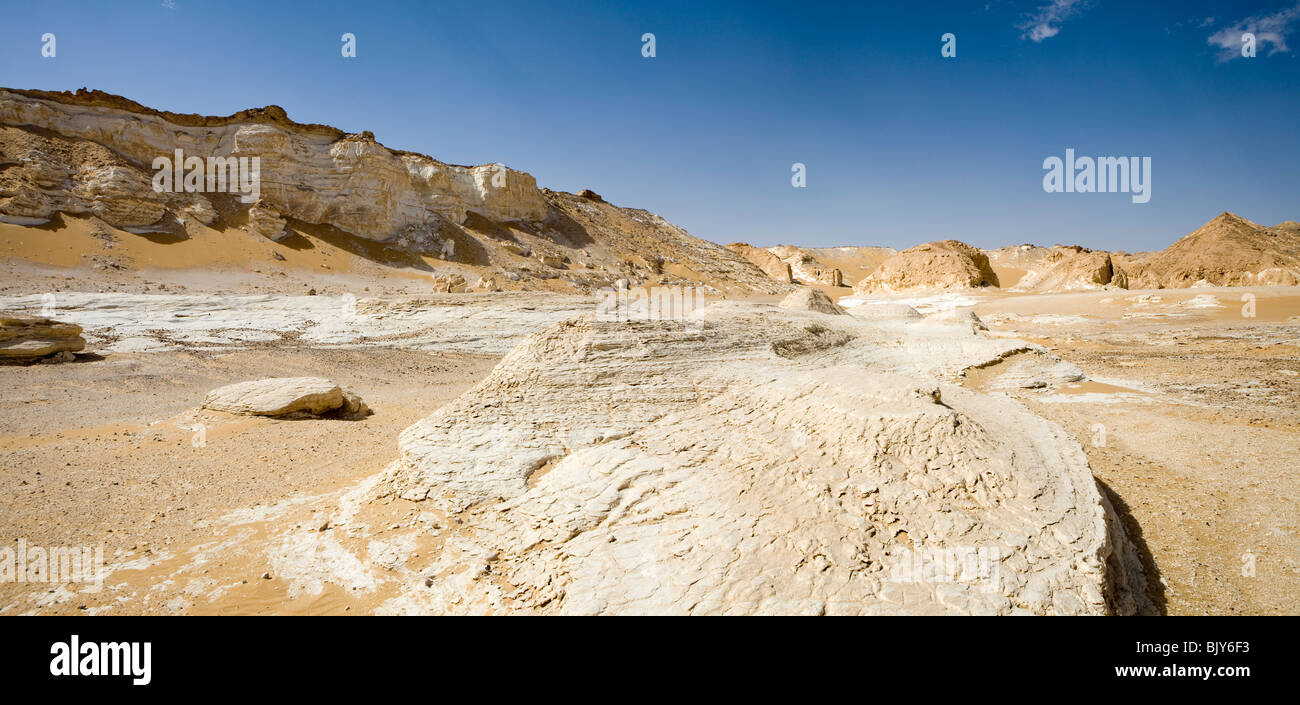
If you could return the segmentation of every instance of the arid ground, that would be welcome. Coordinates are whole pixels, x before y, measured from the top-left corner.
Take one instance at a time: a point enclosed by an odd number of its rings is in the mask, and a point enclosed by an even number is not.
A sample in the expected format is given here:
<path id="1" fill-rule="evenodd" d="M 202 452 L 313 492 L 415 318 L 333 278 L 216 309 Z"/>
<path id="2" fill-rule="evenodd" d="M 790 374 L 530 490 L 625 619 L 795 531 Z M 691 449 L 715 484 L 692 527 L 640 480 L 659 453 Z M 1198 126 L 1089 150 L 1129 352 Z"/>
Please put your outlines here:
<path id="1" fill-rule="evenodd" d="M 300 336 L 249 343 L 178 343 L 170 350 L 82 354 L 73 364 L 0 367 L 0 498 L 0 535 L 47 545 L 103 545 L 114 589 L 88 593 L 69 586 L 1 585 L 3 613 L 139 613 L 143 612 L 258 613 L 371 612 L 389 595 L 383 591 L 347 590 L 327 582 L 316 591 L 281 579 L 263 555 L 275 525 L 329 525 L 329 505 L 391 462 L 399 432 L 486 377 L 500 356 L 370 345 L 311 343 Z M 990 334 L 1037 342 L 1084 371 L 1087 381 L 1039 389 L 998 390 L 998 365 L 968 372 L 965 384 L 993 394 L 1010 394 L 1080 439 L 1099 484 L 1122 518 L 1143 559 L 1153 601 L 1167 614 L 1293 613 L 1300 579 L 1296 459 L 1300 452 L 1300 290 L 1277 288 L 1090 292 L 1046 295 L 942 296 L 908 300 L 923 312 L 970 305 L 991 328 Z M 248 378 L 314 375 L 329 377 L 360 393 L 377 413 L 362 420 L 249 418 L 197 408 L 208 389 Z M 394 498 L 364 508 L 371 524 L 449 526 L 409 561 L 429 560 L 462 519 Z M 1242 294 L 1256 295 L 1254 318 L 1242 317 Z M 329 561 L 312 546 L 298 546 L 304 560 Z M 868 302 L 853 309 L 854 316 L 871 316 Z"/>
<path id="2" fill-rule="evenodd" d="M 1295 470 L 1300 448 L 1300 306 L 1295 287 L 1281 289 L 1104 292 L 1007 298 L 978 305 L 976 309 L 994 331 L 1040 343 L 1079 366 L 1091 381 L 1058 389 L 1016 394 L 1037 413 L 1059 423 L 1081 440 L 1095 475 L 1147 552 L 1152 594 L 1168 614 L 1294 614 L 1300 589 L 1299 478 Z M 1256 294 L 1256 318 L 1242 318 L 1242 295 Z M 1223 308 L 1186 307 L 1197 296 L 1216 296 Z M 1137 303 L 1142 296 L 1161 299 L 1153 303 Z"/>

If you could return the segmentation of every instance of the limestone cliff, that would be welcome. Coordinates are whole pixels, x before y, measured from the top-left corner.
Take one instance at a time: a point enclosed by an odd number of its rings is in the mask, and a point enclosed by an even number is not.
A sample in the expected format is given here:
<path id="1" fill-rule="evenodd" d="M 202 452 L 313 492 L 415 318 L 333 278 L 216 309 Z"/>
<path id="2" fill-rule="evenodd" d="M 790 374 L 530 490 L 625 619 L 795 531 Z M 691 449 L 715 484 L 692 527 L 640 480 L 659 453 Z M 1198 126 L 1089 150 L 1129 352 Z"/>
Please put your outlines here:
<path id="1" fill-rule="evenodd" d="M 619 279 L 675 285 L 705 285 L 743 292 L 776 293 L 787 291 L 738 254 L 697 238 L 647 211 L 619 208 L 601 199 L 539 189 L 532 175 L 497 164 L 462 166 L 383 146 L 370 132 L 350 134 L 328 126 L 294 122 L 276 105 L 217 118 L 157 111 L 118 96 L 83 89 L 73 94 L 0 88 L 0 220 L 21 225 L 42 225 L 61 213 L 98 218 L 110 226 L 134 232 L 184 232 L 186 222 L 241 229 L 277 242 L 291 235 L 285 228 L 329 227 L 362 240 L 392 244 L 407 252 L 449 262 L 445 276 L 460 276 L 489 288 L 524 288 L 560 278 L 579 291 L 607 285 Z M 246 168 L 238 173 L 230 166 L 231 182 L 255 165 L 256 177 L 215 189 L 207 179 L 188 189 L 179 181 L 160 192 L 155 187 L 163 157 L 183 167 L 176 175 L 188 175 L 190 157 L 203 161 L 210 181 L 214 160 L 236 160 Z"/>

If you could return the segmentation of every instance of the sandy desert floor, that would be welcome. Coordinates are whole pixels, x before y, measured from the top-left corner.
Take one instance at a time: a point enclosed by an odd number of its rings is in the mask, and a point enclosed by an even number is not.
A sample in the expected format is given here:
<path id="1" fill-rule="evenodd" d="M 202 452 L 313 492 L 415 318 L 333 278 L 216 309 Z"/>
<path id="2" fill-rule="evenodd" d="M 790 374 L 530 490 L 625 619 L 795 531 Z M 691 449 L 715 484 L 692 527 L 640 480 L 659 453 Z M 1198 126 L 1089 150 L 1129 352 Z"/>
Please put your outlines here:
<path id="1" fill-rule="evenodd" d="M 0 536 L 25 538 L 30 545 L 59 546 L 102 545 L 108 564 L 144 557 L 146 563 L 212 540 L 212 524 L 230 512 L 261 507 L 292 498 L 328 493 L 379 470 L 391 460 L 398 432 L 473 385 L 493 367 L 497 357 L 395 350 L 323 350 L 289 347 L 247 349 L 228 353 L 167 352 L 119 355 L 67 364 L 0 368 L 7 394 L 0 417 L 0 502 Z M 198 400 L 211 388 L 253 377 L 326 375 L 363 395 L 376 413 L 362 420 L 307 419 L 291 420 L 238 416 L 196 409 Z M 2 601 L 8 604 L 19 585 L 4 584 Z M 200 443 L 196 432 L 199 423 L 204 427 Z"/>
<path id="2" fill-rule="evenodd" d="M 92 351 L 70 364 L 0 368 L 0 538 L 46 545 L 102 545 L 115 589 L 97 594 L 63 586 L 0 585 L 0 613 L 366 613 L 383 602 L 385 592 L 286 582 L 261 556 L 273 525 L 330 526 L 324 497 L 335 507 L 394 458 L 397 436 L 404 428 L 476 384 L 519 337 L 583 308 L 578 299 L 472 295 L 421 302 L 361 299 L 357 307 L 366 323 L 341 329 L 284 312 L 324 304 L 326 297 L 287 297 L 261 327 L 294 329 L 270 336 L 234 336 L 230 319 L 195 325 L 195 301 L 167 295 L 106 302 L 89 295 L 64 295 L 62 318 L 86 325 Z M 1036 342 L 1083 369 L 1089 381 L 1044 389 L 994 390 L 997 369 L 972 370 L 965 383 L 992 393 L 1010 394 L 1080 439 L 1100 483 L 1140 544 L 1156 604 L 1167 614 L 1295 613 L 1300 586 L 1300 481 L 1295 470 L 1300 438 L 1300 289 L 1275 288 L 1097 292 L 1030 296 L 945 296 L 907 300 L 923 312 L 972 305 L 994 334 Z M 281 420 L 232 416 L 197 408 L 208 389 L 261 376 L 326 376 L 359 393 L 377 413 L 363 420 Z M 398 499 L 361 509 L 375 525 L 453 527 L 473 516 L 445 516 Z M 331 561 L 323 546 L 283 546 L 281 560 Z M 182 316 L 147 316 L 133 328 L 119 316 L 131 307 L 182 310 Z M 39 307 L 38 294 L 0 301 L 12 309 Z M 412 554 L 417 562 L 439 551 L 438 537 Z M 1241 296 L 1255 294 L 1255 317 L 1243 318 Z M 368 546 L 372 559 L 383 560 L 381 539 Z M 854 308 L 854 315 L 870 315 L 870 301 Z M 196 423 L 204 426 L 203 444 L 194 443 Z"/>
<path id="3" fill-rule="evenodd" d="M 1017 297 L 982 303 L 975 308 L 995 332 L 1042 344 L 1080 367 L 1091 381 L 1058 389 L 1016 394 L 1037 413 L 1062 425 L 1081 441 L 1096 476 L 1146 551 L 1153 598 L 1170 614 L 1295 614 L 1300 586 L 1300 475 L 1296 471 L 1300 448 L 1300 304 L 1294 288 L 1113 292 Z M 1241 297 L 1255 294 L 1255 318 L 1243 318 Z"/>

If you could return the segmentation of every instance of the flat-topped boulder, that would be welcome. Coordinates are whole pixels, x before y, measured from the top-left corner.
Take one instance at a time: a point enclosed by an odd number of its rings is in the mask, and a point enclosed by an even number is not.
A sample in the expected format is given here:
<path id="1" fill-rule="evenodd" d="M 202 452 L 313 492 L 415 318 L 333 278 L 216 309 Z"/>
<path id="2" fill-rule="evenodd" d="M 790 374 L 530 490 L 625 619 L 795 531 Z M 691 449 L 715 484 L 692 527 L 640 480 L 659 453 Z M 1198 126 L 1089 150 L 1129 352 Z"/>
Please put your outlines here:
<path id="1" fill-rule="evenodd" d="M 691 321 L 606 322 L 580 318 L 561 322 L 522 341 L 483 382 L 401 433 L 398 457 L 371 492 L 376 499 L 395 496 L 470 517 L 433 564 L 405 578 L 409 587 L 384 609 L 409 613 L 532 614 L 1125 614 L 1144 610 L 1142 568 L 1075 439 L 1012 399 L 952 383 L 963 370 L 1003 360 L 1026 344 L 987 336 L 964 321 L 833 316 L 744 302 L 719 301 L 697 312 Z"/>
<path id="2" fill-rule="evenodd" d="M 48 318 L 23 315 L 9 312 L 0 312 L 0 362 L 27 363 L 38 361 L 71 361 L 74 354 L 85 349 L 85 341 L 81 336 L 82 328 L 75 324 L 60 322 Z"/>
<path id="3" fill-rule="evenodd" d="M 274 417 L 335 416 L 342 418 L 360 418 L 370 414 L 370 410 L 361 398 L 328 379 L 316 377 L 295 377 L 291 378 L 270 378 L 231 384 L 209 391 L 203 403 L 203 408 L 235 414 Z"/>

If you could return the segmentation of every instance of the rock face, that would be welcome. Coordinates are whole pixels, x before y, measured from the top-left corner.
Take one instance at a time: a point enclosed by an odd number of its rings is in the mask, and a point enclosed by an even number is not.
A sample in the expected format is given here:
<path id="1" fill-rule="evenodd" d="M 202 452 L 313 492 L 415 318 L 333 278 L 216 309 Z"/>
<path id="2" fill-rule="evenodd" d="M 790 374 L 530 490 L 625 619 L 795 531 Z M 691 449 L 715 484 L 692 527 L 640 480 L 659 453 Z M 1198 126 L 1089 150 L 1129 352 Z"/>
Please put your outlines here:
<path id="1" fill-rule="evenodd" d="M 838 269 L 832 268 L 818 271 L 815 275 L 820 283 L 835 287 L 840 287 L 844 286 L 842 272 Z"/>
<path id="2" fill-rule="evenodd" d="M 426 156 L 384 147 L 368 132 L 350 134 L 328 126 L 296 123 L 275 105 L 219 118 L 162 112 L 98 91 L 63 93 L 0 88 L 0 220 L 29 226 L 46 222 L 58 212 L 95 215 L 110 225 L 137 232 L 160 231 L 179 233 L 181 221 L 193 220 L 222 229 L 245 224 L 250 234 L 275 240 L 319 226 L 396 248 L 407 263 L 422 255 L 456 263 L 451 272 L 474 282 L 487 271 L 510 288 L 586 293 L 621 279 L 664 286 L 711 286 L 726 292 L 774 294 L 790 291 L 734 252 L 697 238 L 646 210 L 615 207 L 590 190 L 577 195 L 537 188 L 534 177 L 498 164 L 456 167 Z M 174 160 L 176 149 L 213 167 L 216 158 L 258 160 L 257 193 L 207 191 L 206 181 L 194 192 L 153 191 L 155 158 Z M 379 251 L 366 242 L 352 249 L 357 252 Z M 531 252 L 549 258 L 540 264 Z"/>
<path id="3" fill-rule="evenodd" d="M 248 215 L 249 227 L 251 232 L 275 241 L 280 241 L 289 235 L 285 230 L 286 221 L 274 210 L 260 204 L 249 209 Z"/>
<path id="4" fill-rule="evenodd" d="M 27 126 L 0 125 L 0 196 L 0 219 L 19 224 L 41 224 L 49 221 L 56 212 L 93 215 L 112 225 L 126 229 L 146 228 L 159 223 L 169 211 L 207 223 L 211 222 L 216 215 L 211 205 L 202 195 L 181 193 L 154 193 L 148 176 L 114 151 L 92 141 L 41 132 Z M 0 106 L 5 92 L 0 90 Z"/>
<path id="5" fill-rule="evenodd" d="M 1073 246 L 1058 246 L 1051 249 L 1036 266 L 1028 271 L 1010 290 L 1015 291 L 1066 291 L 1095 290 L 1109 287 L 1127 288 L 1127 277 L 1124 271 L 1115 265 L 1109 253 Z"/>
<path id="6" fill-rule="evenodd" d="M 407 226 L 427 222 L 434 213 L 460 222 L 470 210 L 501 220 L 542 220 L 548 208 L 532 176 L 497 165 L 470 167 L 448 165 L 422 155 L 391 150 L 376 142 L 370 133 L 348 134 L 333 128 L 294 123 L 276 106 L 242 112 L 222 119 L 154 111 L 124 99 L 99 92 L 57 93 L 0 89 L 0 123 L 11 125 L 39 125 L 72 139 L 93 141 L 144 167 L 181 147 L 189 157 L 260 157 L 260 194 L 269 209 L 311 223 L 330 223 L 355 234 L 375 240 L 389 239 Z M 155 195 L 148 177 L 132 193 Z"/>
<path id="7" fill-rule="evenodd" d="M 1127 268 L 1131 270 L 1131 288 L 1176 288 L 1189 287 L 1201 282 L 1215 286 L 1294 285 L 1300 280 L 1300 232 L 1283 222 L 1276 228 L 1269 228 L 1225 212 L 1155 255 L 1134 259 Z"/>
<path id="8" fill-rule="evenodd" d="M 619 323 L 579 319 L 562 322 L 518 345 L 481 384 L 401 434 L 401 457 L 381 479 L 375 497 L 393 493 L 466 518 L 446 540 L 439 561 L 388 606 L 393 611 L 449 613 L 730 614 L 1128 613 L 1142 609 L 1142 572 L 1076 441 L 1011 399 L 983 395 L 952 382 L 964 369 L 1004 357 L 1025 345 L 978 335 L 968 327 L 914 319 L 868 320 L 754 304 L 719 302 L 698 312 L 693 320 Z"/>
<path id="9" fill-rule="evenodd" d="M 859 294 L 905 292 L 913 291 L 974 289 L 999 285 L 998 277 L 991 267 L 987 254 L 955 239 L 924 244 L 905 250 L 882 262 L 877 269 L 854 286 L 854 291 Z"/>
<path id="10" fill-rule="evenodd" d="M 767 250 L 789 265 L 795 282 L 805 284 L 818 284 L 835 287 L 844 286 L 842 272 L 837 268 L 825 265 L 814 256 L 811 251 L 789 245 L 778 245 Z"/>
<path id="11" fill-rule="evenodd" d="M 746 243 L 733 243 L 726 246 L 728 250 L 736 253 L 755 265 L 774 280 L 786 284 L 794 283 L 791 266 L 776 255 L 766 250 L 754 247 Z"/>
<path id="12" fill-rule="evenodd" d="M 345 418 L 360 418 L 372 413 L 359 396 L 343 389 L 328 379 L 309 377 L 292 378 L 271 378 L 232 384 L 210 391 L 202 404 L 203 408 L 237 414 L 280 417 L 287 416 L 312 416 L 335 415 Z"/>
<path id="13" fill-rule="evenodd" d="M 0 363 L 27 363 L 43 360 L 70 361 L 75 353 L 85 349 L 85 340 L 81 337 L 82 329 L 79 325 L 59 322 L 46 318 L 21 315 L 0 311 Z"/>
<path id="14" fill-rule="evenodd" d="M 848 313 L 829 298 L 826 294 L 819 290 L 804 288 L 791 293 L 780 302 L 778 306 L 785 309 L 812 311 L 832 315 L 844 315 Z"/>

